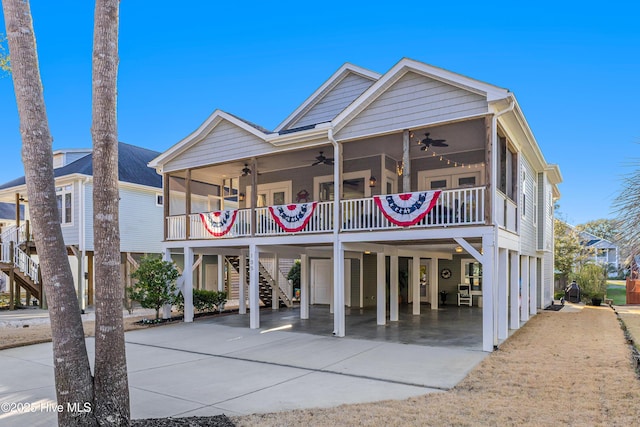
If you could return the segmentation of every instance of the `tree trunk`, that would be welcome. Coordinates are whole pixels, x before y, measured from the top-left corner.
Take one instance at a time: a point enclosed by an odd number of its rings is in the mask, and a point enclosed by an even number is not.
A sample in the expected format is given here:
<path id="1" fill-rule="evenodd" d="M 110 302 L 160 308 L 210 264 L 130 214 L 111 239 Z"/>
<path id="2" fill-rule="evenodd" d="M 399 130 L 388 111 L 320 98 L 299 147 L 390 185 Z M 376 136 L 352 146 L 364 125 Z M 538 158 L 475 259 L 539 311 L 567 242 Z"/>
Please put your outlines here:
<path id="1" fill-rule="evenodd" d="M 29 2 L 24 0 L 2 0 L 5 21 L 10 50 L 13 80 L 20 121 L 20 128 L 23 144 L 22 152 L 32 225 L 39 256 L 41 272 L 48 301 L 52 332 L 54 366 L 57 400 L 66 409 L 58 413 L 58 424 L 65 426 L 77 426 L 97 425 L 92 412 L 73 411 L 66 408 L 84 408 L 84 403 L 92 403 L 94 399 L 91 373 L 87 355 L 81 318 L 70 267 L 60 225 L 55 189 L 52 156 L 52 139 L 49 130 L 37 57 L 35 40 Z"/>
<path id="2" fill-rule="evenodd" d="M 92 124 L 94 189 L 93 194 L 94 218 L 94 253 L 96 314 L 95 405 L 96 415 L 101 425 L 129 425 L 130 409 L 122 311 L 124 294 L 120 270 L 119 198 L 118 177 L 118 147 L 116 105 L 117 91 L 119 0 L 97 0 L 95 10 L 92 78 L 93 96 Z"/>

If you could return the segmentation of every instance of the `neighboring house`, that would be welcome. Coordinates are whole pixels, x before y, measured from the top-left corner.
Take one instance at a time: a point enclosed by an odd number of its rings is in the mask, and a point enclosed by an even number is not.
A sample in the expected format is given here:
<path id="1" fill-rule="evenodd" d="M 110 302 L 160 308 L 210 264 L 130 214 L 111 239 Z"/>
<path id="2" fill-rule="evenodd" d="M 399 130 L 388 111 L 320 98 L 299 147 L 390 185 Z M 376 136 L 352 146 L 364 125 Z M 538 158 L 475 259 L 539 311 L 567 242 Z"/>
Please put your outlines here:
<path id="1" fill-rule="evenodd" d="M 604 265 L 607 270 L 610 277 L 616 277 L 620 266 L 619 255 L 619 247 L 611 241 L 596 236 L 586 231 L 579 231 L 580 241 L 585 250 L 587 261 L 591 261 L 597 264 Z"/>
<path id="2" fill-rule="evenodd" d="M 482 348 L 488 352 L 553 299 L 553 203 L 560 195 L 557 187 L 562 178 L 558 167 L 547 163 L 513 94 L 507 90 L 410 59 L 403 59 L 383 75 L 346 63 L 272 132 L 217 109 L 199 128 L 148 164 L 164 177 L 164 254 L 196 274 L 184 274 L 185 322 L 193 321 L 192 287 L 210 287 L 212 275 L 220 288 L 223 281 L 240 300 L 240 313 L 246 313 L 246 299 L 250 310 L 250 328 L 260 327 L 259 305 L 290 304 L 291 290 L 282 279 L 289 269 L 280 267 L 281 260 L 301 259 L 300 316 L 309 319 L 309 304 L 327 304 L 335 322 L 326 328 L 337 336 L 345 336 L 345 306 L 376 309 L 378 325 L 397 321 L 400 301 L 409 303 L 414 316 L 427 308 L 438 309 L 440 291 L 449 293 L 448 304 L 455 303 L 460 284 L 472 294 L 470 310 L 482 310 Z"/>
<path id="3" fill-rule="evenodd" d="M 135 264 L 142 253 L 161 253 L 162 227 L 162 179 L 146 164 L 160 153 L 154 151 L 119 142 L 119 156 L 118 171 L 120 194 L 120 229 L 123 282 L 126 283 L 130 267 Z M 93 304 L 93 249 L 93 169 L 91 149 L 76 150 L 58 150 L 53 153 L 55 181 L 60 220 L 65 244 L 67 248 L 81 307 Z M 33 243 L 28 220 L 17 227 L 13 226 L 3 230 L 2 239 L 2 268 L 4 272 L 13 269 L 20 286 L 41 301 L 40 282 L 37 276 L 37 248 Z M 20 209 L 29 208 L 25 178 L 21 177 L 0 186 L 0 201 L 11 204 L 14 211 L 16 203 L 20 204 Z M 8 248 L 11 242 L 25 255 L 21 257 L 10 257 Z M 21 260 L 23 265 L 17 266 L 17 260 Z"/>

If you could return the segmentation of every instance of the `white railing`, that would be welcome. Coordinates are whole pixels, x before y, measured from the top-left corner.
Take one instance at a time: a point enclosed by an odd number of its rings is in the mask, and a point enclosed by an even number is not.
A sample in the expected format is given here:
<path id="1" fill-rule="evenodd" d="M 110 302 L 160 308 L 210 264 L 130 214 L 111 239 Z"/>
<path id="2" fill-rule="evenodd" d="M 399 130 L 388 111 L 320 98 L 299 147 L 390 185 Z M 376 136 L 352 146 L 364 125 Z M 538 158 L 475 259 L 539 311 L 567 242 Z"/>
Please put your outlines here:
<path id="1" fill-rule="evenodd" d="M 507 230 L 517 232 L 517 204 L 504 194 L 498 190 L 497 194 L 496 205 L 496 221 L 497 225 L 503 227 Z"/>
<path id="2" fill-rule="evenodd" d="M 34 261 L 31 257 L 19 248 L 20 247 L 14 246 L 14 264 L 21 271 L 31 278 L 34 283 L 39 283 L 38 273 L 39 267 L 38 263 Z"/>
<path id="3" fill-rule="evenodd" d="M 481 224 L 485 223 L 484 214 L 484 186 L 466 189 L 444 190 L 441 194 L 432 210 L 421 221 L 408 228 L 463 225 Z M 377 206 L 372 198 L 345 200 L 341 203 L 343 216 L 342 231 L 382 230 L 389 229 L 398 229 L 398 225 L 394 224 L 385 217 Z"/>
<path id="4" fill-rule="evenodd" d="M 316 207 L 309 221 L 303 230 L 297 232 L 306 234 L 313 233 L 331 232 L 333 229 L 333 202 L 319 202 Z M 284 235 L 293 233 L 283 230 L 276 222 L 269 211 L 268 207 L 256 208 L 256 235 L 264 236 L 267 235 Z"/>
<path id="5" fill-rule="evenodd" d="M 431 212 L 415 225 L 402 228 L 417 228 L 485 224 L 485 186 L 452 190 L 443 190 Z M 341 231 L 363 231 L 397 229 L 401 227 L 389 221 L 375 204 L 374 198 L 364 198 L 340 201 L 342 218 Z M 230 231 L 222 236 L 214 236 L 207 231 L 198 214 L 190 214 L 189 219 L 189 239 L 215 239 L 251 236 L 251 209 L 240 209 L 237 214 L 236 220 Z M 306 226 L 296 234 L 328 233 L 333 231 L 333 202 L 319 202 Z M 268 207 L 255 208 L 255 236 L 271 236 L 295 234 L 282 229 L 273 218 Z M 167 216 L 167 240 L 186 240 L 186 215 Z M 499 198 L 498 207 L 498 217 L 504 217 L 507 207 Z M 509 214 L 515 219 L 515 214 Z"/>
<path id="6" fill-rule="evenodd" d="M 6 263 L 10 263 L 12 261 L 11 246 L 10 241 L 5 241 L 3 240 L 1 244 L 0 257 L 1 257 L 0 262 Z"/>
<path id="7" fill-rule="evenodd" d="M 214 236 L 206 229 L 199 214 L 192 214 L 189 216 L 190 220 L 190 239 L 208 239 L 231 238 L 247 236 L 251 235 L 251 213 L 250 209 L 242 209 L 237 211 L 236 218 L 230 230 L 225 234 L 221 236 Z"/>
<path id="8" fill-rule="evenodd" d="M 170 216 L 166 218 L 167 224 L 167 233 L 166 240 L 186 240 L 186 215 L 177 215 L 175 216 Z"/>
<path id="9" fill-rule="evenodd" d="M 20 244 L 30 240 L 27 231 L 27 222 L 23 222 L 18 228 L 14 225 L 10 226 L 5 230 L 4 230 L 0 236 L 0 240 L 3 242 L 8 242 L 12 241 Z"/>

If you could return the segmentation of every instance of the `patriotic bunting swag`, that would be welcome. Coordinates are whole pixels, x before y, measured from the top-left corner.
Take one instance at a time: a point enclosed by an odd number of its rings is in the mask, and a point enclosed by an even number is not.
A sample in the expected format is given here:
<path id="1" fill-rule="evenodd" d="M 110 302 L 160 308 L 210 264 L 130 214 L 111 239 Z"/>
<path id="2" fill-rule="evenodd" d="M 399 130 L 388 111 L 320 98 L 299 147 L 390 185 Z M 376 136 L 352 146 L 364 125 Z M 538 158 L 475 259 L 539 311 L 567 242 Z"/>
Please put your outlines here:
<path id="1" fill-rule="evenodd" d="M 416 224 L 424 218 L 435 205 L 442 191 L 428 191 L 426 192 L 418 192 L 401 194 L 377 196 L 373 196 L 375 203 L 387 219 L 394 224 L 401 226 L 411 226 Z"/>
<path id="2" fill-rule="evenodd" d="M 316 207 L 317 202 L 313 202 L 309 203 L 304 203 L 274 206 L 268 207 L 272 217 L 283 230 L 289 232 L 297 232 L 305 228 L 311 217 Z"/>
<path id="3" fill-rule="evenodd" d="M 235 221 L 237 213 L 237 210 L 224 210 L 220 211 L 205 213 L 200 213 L 201 219 L 206 230 L 212 235 L 218 237 L 223 236 L 229 232 Z"/>

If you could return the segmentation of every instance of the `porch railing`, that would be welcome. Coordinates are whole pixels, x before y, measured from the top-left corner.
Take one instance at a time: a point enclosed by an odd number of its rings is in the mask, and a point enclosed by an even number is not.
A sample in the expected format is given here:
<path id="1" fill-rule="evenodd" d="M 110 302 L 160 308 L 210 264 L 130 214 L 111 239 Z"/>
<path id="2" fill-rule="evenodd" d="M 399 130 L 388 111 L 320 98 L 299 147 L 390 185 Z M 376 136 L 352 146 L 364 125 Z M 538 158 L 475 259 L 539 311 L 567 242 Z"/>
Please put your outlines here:
<path id="1" fill-rule="evenodd" d="M 28 276 L 29 276 L 34 283 L 39 283 L 38 271 L 39 269 L 39 264 L 33 260 L 30 256 L 19 248 L 20 247 L 14 246 L 14 265 L 17 267 Z"/>
<path id="2" fill-rule="evenodd" d="M 415 225 L 402 228 L 417 228 L 485 224 L 485 187 L 443 190 L 431 212 Z M 341 232 L 397 229 L 401 227 L 390 222 L 375 204 L 373 197 L 360 199 L 344 200 L 340 202 L 342 220 Z M 240 209 L 237 214 L 236 220 L 230 231 L 222 236 L 217 237 L 210 234 L 203 225 L 199 214 L 190 214 L 189 219 L 190 239 L 213 239 L 251 236 L 251 209 Z M 328 233 L 333 231 L 333 202 L 319 202 L 306 226 L 296 234 Z M 293 234 L 282 229 L 272 217 L 268 207 L 255 208 L 256 221 L 255 228 L 255 236 L 272 236 Z M 166 217 L 168 231 L 167 240 L 186 240 L 186 215 Z"/>
<path id="3" fill-rule="evenodd" d="M 448 190 L 443 191 L 432 210 L 421 221 L 410 227 L 415 228 L 442 226 L 463 225 L 484 224 L 484 186 L 466 189 Z M 373 197 L 364 199 L 344 200 L 341 204 L 343 216 L 342 231 L 354 231 L 395 229 L 399 227 L 386 218 L 375 204 Z"/>

